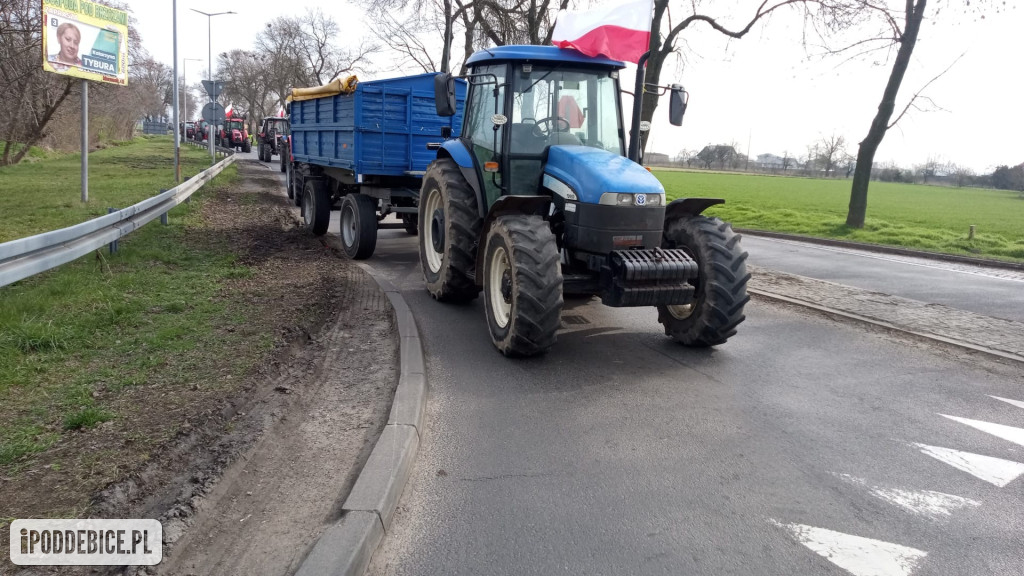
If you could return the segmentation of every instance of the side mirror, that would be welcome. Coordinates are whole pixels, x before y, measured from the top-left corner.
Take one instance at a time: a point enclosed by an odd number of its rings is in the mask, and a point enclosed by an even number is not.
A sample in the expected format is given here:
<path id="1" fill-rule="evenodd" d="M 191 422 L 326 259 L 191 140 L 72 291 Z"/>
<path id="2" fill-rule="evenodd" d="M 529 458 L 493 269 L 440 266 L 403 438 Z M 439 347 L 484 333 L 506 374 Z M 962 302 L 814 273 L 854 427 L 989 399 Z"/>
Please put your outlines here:
<path id="1" fill-rule="evenodd" d="M 670 110 L 669 108 L 670 123 L 675 126 L 681 126 L 687 106 L 687 100 L 686 93 L 682 86 L 678 84 L 671 85 L 670 100 Z"/>
<path id="2" fill-rule="evenodd" d="M 456 112 L 456 100 L 455 87 L 452 75 L 448 73 L 440 73 L 434 76 L 435 104 L 437 116 L 446 117 L 454 116 Z"/>

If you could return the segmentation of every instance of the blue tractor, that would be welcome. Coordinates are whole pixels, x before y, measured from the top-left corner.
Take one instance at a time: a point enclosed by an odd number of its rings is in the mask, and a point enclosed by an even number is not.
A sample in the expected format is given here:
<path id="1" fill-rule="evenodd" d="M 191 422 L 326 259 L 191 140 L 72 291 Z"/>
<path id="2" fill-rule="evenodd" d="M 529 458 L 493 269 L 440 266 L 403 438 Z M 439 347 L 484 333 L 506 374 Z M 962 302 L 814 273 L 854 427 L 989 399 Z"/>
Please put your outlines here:
<path id="1" fill-rule="evenodd" d="M 458 302 L 474 299 L 483 291 L 487 323 L 495 347 L 506 356 L 529 356 L 545 352 L 555 343 L 564 295 L 600 296 L 604 304 L 616 307 L 656 306 L 667 336 L 685 345 L 702 347 L 725 343 L 745 317 L 747 274 L 738 236 L 726 222 L 700 214 L 723 199 L 680 199 L 666 205 L 664 188 L 652 174 L 636 162 L 638 113 L 634 113 L 631 148 L 635 159 L 627 158 L 619 82 L 624 63 L 549 46 L 503 46 L 477 52 L 469 58 L 462 131 L 456 139 L 443 130 L 444 142 L 432 144 L 438 155 L 423 175 L 418 208 L 419 250 L 428 292 L 439 301 Z M 455 79 L 446 73 L 434 77 L 437 114 L 450 117 L 456 113 Z M 670 118 L 680 126 L 686 103 L 681 86 L 645 88 L 670 94 Z"/>

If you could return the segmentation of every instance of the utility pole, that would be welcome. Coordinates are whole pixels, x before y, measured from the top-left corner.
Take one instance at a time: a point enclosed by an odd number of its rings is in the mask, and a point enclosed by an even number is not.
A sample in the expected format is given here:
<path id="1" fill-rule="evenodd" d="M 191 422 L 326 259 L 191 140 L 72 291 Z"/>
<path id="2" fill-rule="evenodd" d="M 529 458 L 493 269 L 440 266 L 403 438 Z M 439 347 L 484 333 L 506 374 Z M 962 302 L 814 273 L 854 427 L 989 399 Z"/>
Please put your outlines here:
<path id="1" fill-rule="evenodd" d="M 208 13 L 198 10 L 190 8 L 193 11 L 205 15 L 208 19 L 208 80 L 213 81 L 212 74 L 212 17 L 220 15 L 231 14 L 237 14 L 231 11 L 216 13 Z M 209 125 L 208 142 L 211 161 L 211 165 L 215 162 L 214 139 L 214 122 Z M 211 94 L 210 99 L 211 103 L 216 103 L 215 96 Z"/>

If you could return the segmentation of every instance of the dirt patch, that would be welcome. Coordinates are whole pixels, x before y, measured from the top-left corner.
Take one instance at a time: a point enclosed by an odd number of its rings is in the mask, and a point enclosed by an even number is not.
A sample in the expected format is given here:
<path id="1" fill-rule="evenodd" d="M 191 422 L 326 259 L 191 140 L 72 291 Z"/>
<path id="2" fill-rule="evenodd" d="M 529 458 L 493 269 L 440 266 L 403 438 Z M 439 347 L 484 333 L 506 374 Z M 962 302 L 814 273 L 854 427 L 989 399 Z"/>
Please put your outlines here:
<path id="1" fill-rule="evenodd" d="M 117 423 L 104 424 L 61 443 L 46 461 L 91 450 L 118 459 L 121 480 L 97 492 L 81 517 L 159 518 L 164 526 L 164 560 L 155 570 L 101 569 L 99 573 L 218 574 L 289 574 L 295 571 L 321 531 L 339 516 L 341 504 L 385 423 L 397 380 L 398 347 L 393 315 L 385 297 L 364 271 L 298 228 L 298 217 L 283 194 L 279 175 L 254 162 L 241 161 L 238 183 L 204 204 L 204 227 L 189 241 L 229 245 L 253 273 L 231 281 L 219 297 L 242 303 L 243 324 L 224 327 L 226 339 L 244 332 L 237 354 L 251 359 L 245 371 L 207 366 L 188 389 L 165 390 L 158 381 L 123 394 Z M 4 483 L 3 491 L 17 500 L 17 517 L 38 517 L 55 508 L 49 499 L 61 484 L 60 473 L 42 465 Z M 245 342 L 272 336 L 274 345 L 265 353 L 245 349 Z M 57 568 L 25 570 L 20 574 L 76 573 Z M 0 564 L 0 574 L 14 567 Z M 97 573 L 91 566 L 79 573 Z M 89 483 L 70 484 L 81 489 Z"/>

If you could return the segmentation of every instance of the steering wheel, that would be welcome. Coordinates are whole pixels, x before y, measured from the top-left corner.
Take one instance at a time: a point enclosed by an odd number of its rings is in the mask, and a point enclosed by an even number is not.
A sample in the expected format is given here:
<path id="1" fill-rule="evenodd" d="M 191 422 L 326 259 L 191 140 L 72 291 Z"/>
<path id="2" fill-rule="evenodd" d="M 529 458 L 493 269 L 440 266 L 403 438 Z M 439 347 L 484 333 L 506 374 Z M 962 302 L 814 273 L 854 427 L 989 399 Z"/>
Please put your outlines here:
<path id="1" fill-rule="evenodd" d="M 542 137 L 546 137 L 552 132 L 568 132 L 571 126 L 568 120 L 562 117 L 554 116 L 550 116 L 537 120 L 533 131 L 535 136 Z M 543 124 L 547 128 L 540 128 Z M 561 127 L 564 122 L 564 129 Z"/>

